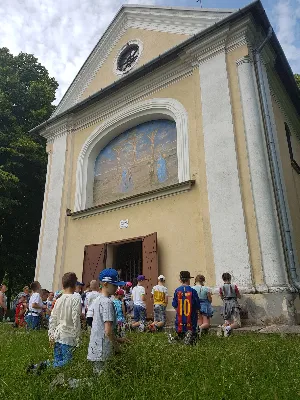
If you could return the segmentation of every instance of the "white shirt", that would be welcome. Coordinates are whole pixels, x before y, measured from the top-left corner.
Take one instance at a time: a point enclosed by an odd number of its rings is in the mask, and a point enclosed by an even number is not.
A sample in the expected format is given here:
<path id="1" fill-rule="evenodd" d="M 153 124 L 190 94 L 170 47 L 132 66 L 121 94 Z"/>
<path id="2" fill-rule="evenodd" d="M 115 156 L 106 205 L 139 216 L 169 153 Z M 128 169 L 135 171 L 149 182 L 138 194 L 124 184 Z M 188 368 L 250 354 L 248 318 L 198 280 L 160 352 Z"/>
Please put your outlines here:
<path id="1" fill-rule="evenodd" d="M 43 303 L 40 294 L 36 292 L 34 292 L 31 296 L 29 302 L 29 312 L 33 312 L 37 314 L 40 314 L 42 312 L 42 308 L 34 308 L 33 309 L 32 304 L 36 303 L 37 304 L 41 307 L 43 306 Z"/>
<path id="2" fill-rule="evenodd" d="M 87 310 L 86 317 L 93 317 L 93 310 L 92 305 L 95 300 L 100 294 L 98 291 L 91 291 L 86 294 L 86 298 L 85 303 Z"/>
<path id="3" fill-rule="evenodd" d="M 145 288 L 142 286 L 140 285 L 138 285 L 134 287 L 132 291 L 132 300 L 133 298 L 134 305 L 144 307 L 142 308 L 146 308 L 146 303 L 142 300 L 142 296 L 145 295 Z"/>
<path id="4" fill-rule="evenodd" d="M 81 297 L 70 294 L 63 294 L 56 302 L 51 314 L 49 322 L 49 327 L 48 334 L 49 338 L 55 341 L 60 343 L 65 344 L 72 346 L 77 346 L 79 343 L 81 326 L 80 322 L 81 308 Z"/>

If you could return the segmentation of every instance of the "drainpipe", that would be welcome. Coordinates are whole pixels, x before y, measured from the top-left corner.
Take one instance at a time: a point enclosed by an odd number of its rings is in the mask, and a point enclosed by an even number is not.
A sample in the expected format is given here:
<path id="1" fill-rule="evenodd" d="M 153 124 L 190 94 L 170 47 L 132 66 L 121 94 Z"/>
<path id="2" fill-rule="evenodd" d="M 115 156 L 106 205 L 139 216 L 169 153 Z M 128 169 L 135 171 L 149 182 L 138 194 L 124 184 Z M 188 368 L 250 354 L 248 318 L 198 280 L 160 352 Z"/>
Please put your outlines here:
<path id="1" fill-rule="evenodd" d="M 287 209 L 287 206 L 284 194 L 279 164 L 279 156 L 276 148 L 274 139 L 276 135 L 270 116 L 270 105 L 267 98 L 263 69 L 261 58 L 261 52 L 266 43 L 269 41 L 273 33 L 272 27 L 270 27 L 267 36 L 258 48 L 254 50 L 255 68 L 261 100 L 262 110 L 264 116 L 266 140 L 269 151 L 269 159 L 273 177 L 273 181 L 275 189 L 275 195 L 280 222 L 281 231 L 286 255 L 286 260 L 293 286 L 300 292 L 300 282 L 298 278 L 290 226 Z"/>

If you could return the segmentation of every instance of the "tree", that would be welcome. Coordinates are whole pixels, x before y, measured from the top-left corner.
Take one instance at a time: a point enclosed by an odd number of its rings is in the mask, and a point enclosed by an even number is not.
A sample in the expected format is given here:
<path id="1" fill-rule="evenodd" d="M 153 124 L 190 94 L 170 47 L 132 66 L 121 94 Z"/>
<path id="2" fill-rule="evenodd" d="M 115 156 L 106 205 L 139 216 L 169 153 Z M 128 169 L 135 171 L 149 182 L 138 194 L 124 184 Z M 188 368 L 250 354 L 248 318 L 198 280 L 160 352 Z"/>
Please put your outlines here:
<path id="1" fill-rule="evenodd" d="M 33 55 L 22 53 L 15 56 L 11 54 L 7 48 L 0 48 L 0 283 L 6 277 L 10 290 L 33 279 L 34 273 L 43 198 L 47 159 L 46 158 L 44 139 L 38 135 L 29 133 L 30 130 L 50 117 L 55 108 L 52 104 L 55 99 L 55 92 L 58 86 L 57 81 L 49 76 L 48 72 Z"/>
<path id="2" fill-rule="evenodd" d="M 300 74 L 295 74 L 294 76 L 299 89 L 300 89 Z"/>

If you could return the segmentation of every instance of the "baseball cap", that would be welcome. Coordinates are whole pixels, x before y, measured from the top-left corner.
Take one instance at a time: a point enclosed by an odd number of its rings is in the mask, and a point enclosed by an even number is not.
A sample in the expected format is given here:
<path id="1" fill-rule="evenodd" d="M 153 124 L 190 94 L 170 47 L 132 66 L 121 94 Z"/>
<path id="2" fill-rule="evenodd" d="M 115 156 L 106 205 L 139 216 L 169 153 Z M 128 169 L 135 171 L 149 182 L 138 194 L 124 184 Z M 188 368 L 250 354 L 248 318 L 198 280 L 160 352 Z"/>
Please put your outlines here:
<path id="1" fill-rule="evenodd" d="M 77 281 L 76 284 L 76 286 L 84 286 L 84 283 Z"/>
<path id="2" fill-rule="evenodd" d="M 138 281 L 145 281 L 146 279 L 144 275 L 138 275 L 137 280 Z"/>
<path id="3" fill-rule="evenodd" d="M 164 275 L 160 275 L 158 278 L 158 280 L 162 280 L 165 281 L 166 279 Z"/>
<path id="4" fill-rule="evenodd" d="M 180 271 L 180 279 L 191 279 L 195 277 L 191 277 L 190 272 L 188 271 Z"/>
<path id="5" fill-rule="evenodd" d="M 100 272 L 99 277 L 100 282 L 105 282 L 110 283 L 117 286 L 125 286 L 126 283 L 122 281 L 119 281 L 119 279 L 118 272 L 114 269 L 110 268 L 108 269 L 104 269 L 104 270 Z"/>
<path id="6" fill-rule="evenodd" d="M 132 287 L 132 283 L 130 282 L 126 282 L 126 286 L 128 287 Z"/>

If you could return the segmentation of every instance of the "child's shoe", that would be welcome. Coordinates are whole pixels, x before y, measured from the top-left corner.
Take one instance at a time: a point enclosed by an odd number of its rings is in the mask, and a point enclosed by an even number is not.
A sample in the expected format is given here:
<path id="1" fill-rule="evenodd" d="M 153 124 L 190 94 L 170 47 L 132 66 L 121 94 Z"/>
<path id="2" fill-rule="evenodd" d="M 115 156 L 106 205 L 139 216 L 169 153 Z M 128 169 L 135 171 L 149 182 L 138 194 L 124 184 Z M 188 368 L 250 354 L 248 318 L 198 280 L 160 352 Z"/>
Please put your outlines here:
<path id="1" fill-rule="evenodd" d="M 231 335 L 232 331 L 231 327 L 230 326 L 226 326 L 224 329 L 224 337 L 229 337 Z"/>
<path id="2" fill-rule="evenodd" d="M 192 337 L 193 335 L 192 331 L 187 331 L 183 340 L 183 341 L 185 345 L 189 345 L 192 344 Z"/>
<path id="3" fill-rule="evenodd" d="M 218 337 L 222 337 L 224 332 L 223 330 L 223 326 L 219 325 L 217 331 L 217 335 Z"/>
<path id="4" fill-rule="evenodd" d="M 93 362 L 93 372 L 94 374 L 99 376 L 100 375 L 103 373 L 105 365 L 104 362 L 100 361 L 95 361 L 97 362 Z"/>
<path id="5" fill-rule="evenodd" d="M 138 328 L 139 332 L 144 332 L 145 328 L 145 325 L 142 323 L 141 323 Z"/>
<path id="6" fill-rule="evenodd" d="M 54 380 L 50 383 L 50 388 L 49 386 L 50 390 L 56 389 L 55 388 L 60 386 L 64 386 L 65 382 L 65 378 L 63 373 L 59 373 Z"/>
<path id="7" fill-rule="evenodd" d="M 198 339 L 200 339 L 203 331 L 202 332 L 202 328 L 198 327 L 198 333 L 197 331 L 198 335 Z"/>
<path id="8" fill-rule="evenodd" d="M 171 333 L 169 333 L 168 336 L 168 343 L 170 344 L 174 344 L 175 342 L 175 340 Z"/>

